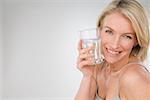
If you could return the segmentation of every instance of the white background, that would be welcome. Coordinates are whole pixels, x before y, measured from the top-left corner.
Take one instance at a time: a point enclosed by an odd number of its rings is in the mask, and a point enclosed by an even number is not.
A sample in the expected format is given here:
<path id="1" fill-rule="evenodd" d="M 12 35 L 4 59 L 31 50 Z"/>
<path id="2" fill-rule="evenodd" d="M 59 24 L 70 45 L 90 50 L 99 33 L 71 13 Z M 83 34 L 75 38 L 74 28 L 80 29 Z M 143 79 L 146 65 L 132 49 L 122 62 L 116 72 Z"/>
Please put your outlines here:
<path id="1" fill-rule="evenodd" d="M 91 28 L 96 27 L 96 23 L 99 15 L 101 11 L 108 2 L 108 0 L 59 0 L 3 0 L 0 6 L 0 99 L 3 100 L 72 100 L 79 86 L 80 80 L 82 76 L 80 72 L 76 68 L 76 64 L 77 50 L 76 50 L 78 39 L 78 31 L 82 29 Z M 146 6 L 149 6 L 148 0 L 145 3 Z"/>

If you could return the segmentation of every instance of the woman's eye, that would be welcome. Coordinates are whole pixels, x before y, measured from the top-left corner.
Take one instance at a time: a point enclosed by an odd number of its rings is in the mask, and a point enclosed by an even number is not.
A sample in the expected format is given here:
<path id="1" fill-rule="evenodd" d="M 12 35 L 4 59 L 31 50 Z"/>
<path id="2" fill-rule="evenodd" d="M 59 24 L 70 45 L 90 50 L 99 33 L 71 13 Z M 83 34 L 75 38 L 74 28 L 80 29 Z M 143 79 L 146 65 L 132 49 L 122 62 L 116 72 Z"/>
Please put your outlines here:
<path id="1" fill-rule="evenodd" d="M 126 34 L 125 38 L 129 39 L 133 39 L 132 38 L 131 36 L 127 36 Z"/>
<path id="2" fill-rule="evenodd" d="M 112 34 L 112 31 L 110 30 L 105 30 L 105 33 Z"/>

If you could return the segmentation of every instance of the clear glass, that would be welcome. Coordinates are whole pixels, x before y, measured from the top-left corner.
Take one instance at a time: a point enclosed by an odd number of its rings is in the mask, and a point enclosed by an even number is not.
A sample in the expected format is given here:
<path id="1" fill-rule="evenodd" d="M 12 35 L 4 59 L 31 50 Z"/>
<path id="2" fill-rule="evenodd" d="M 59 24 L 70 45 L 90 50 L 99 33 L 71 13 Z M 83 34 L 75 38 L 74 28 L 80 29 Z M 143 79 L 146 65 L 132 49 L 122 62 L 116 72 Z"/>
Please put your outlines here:
<path id="1" fill-rule="evenodd" d="M 101 41 L 99 36 L 98 35 L 98 29 L 94 28 L 92 29 L 87 29 L 79 31 L 80 37 L 80 38 L 82 41 L 83 42 L 82 47 L 84 48 L 88 48 L 93 45 L 94 45 L 95 48 L 93 54 L 94 52 L 94 64 L 100 64 L 103 60 L 103 58 L 101 52 L 100 43 L 101 45 L 100 41 Z"/>

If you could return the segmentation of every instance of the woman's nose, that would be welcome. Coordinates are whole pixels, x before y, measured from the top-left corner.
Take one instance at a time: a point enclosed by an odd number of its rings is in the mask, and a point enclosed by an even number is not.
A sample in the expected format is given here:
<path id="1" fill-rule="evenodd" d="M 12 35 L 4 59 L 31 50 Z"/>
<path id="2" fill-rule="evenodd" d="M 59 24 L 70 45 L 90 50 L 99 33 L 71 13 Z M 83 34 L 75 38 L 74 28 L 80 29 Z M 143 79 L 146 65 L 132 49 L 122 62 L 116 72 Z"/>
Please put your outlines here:
<path id="1" fill-rule="evenodd" d="M 113 49 L 117 49 L 120 45 L 120 38 L 118 37 L 116 37 L 112 39 L 111 44 L 111 45 Z"/>

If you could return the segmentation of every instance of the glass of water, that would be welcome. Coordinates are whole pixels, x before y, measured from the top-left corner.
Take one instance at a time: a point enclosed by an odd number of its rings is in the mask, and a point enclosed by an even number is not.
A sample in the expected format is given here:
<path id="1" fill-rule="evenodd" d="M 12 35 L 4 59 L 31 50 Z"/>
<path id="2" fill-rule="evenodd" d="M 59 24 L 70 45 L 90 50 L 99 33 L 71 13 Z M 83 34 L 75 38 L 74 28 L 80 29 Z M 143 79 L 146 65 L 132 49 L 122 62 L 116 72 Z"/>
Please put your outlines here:
<path id="1" fill-rule="evenodd" d="M 94 49 L 94 53 L 93 51 L 94 55 L 94 64 L 100 64 L 103 60 L 102 53 L 101 55 L 100 41 L 101 41 L 99 36 L 97 35 L 99 35 L 98 30 L 97 28 L 93 28 L 91 29 L 87 29 L 79 31 L 80 36 L 80 40 L 81 38 L 83 45 L 82 43 L 82 48 L 88 48 L 93 45 L 95 48 Z"/>

